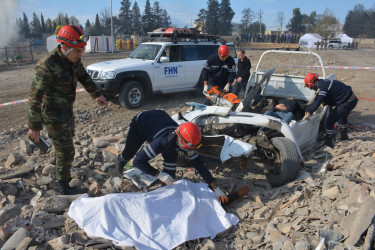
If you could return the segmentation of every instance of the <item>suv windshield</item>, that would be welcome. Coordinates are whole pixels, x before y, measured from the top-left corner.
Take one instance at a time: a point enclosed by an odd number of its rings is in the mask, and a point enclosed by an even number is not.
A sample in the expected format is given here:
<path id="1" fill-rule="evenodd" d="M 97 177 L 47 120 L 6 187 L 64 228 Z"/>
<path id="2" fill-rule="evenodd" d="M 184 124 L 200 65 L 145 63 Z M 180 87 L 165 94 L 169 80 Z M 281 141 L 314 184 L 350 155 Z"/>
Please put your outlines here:
<path id="1" fill-rule="evenodd" d="M 134 50 L 130 55 L 129 58 L 140 59 L 150 60 L 154 60 L 160 49 L 161 49 L 162 45 L 150 44 L 142 44 Z"/>

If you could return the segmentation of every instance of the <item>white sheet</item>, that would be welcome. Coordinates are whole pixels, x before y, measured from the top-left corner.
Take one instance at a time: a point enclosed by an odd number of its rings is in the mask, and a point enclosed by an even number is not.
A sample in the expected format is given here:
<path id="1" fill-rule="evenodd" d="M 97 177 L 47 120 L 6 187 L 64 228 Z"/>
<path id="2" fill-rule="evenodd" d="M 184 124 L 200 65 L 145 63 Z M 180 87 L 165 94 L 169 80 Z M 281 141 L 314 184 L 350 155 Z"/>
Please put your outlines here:
<path id="1" fill-rule="evenodd" d="M 238 223 L 238 218 L 232 214 L 227 214 L 218 201 L 215 195 L 205 183 L 193 183 L 187 180 L 180 180 L 171 185 L 146 193 L 132 193 L 110 194 L 101 197 L 91 198 L 86 194 L 82 196 L 71 204 L 68 214 L 90 237 L 102 237 L 111 240 L 118 246 L 134 246 L 140 249 L 171 249 L 186 241 L 204 237 L 214 238 L 217 234 Z"/>

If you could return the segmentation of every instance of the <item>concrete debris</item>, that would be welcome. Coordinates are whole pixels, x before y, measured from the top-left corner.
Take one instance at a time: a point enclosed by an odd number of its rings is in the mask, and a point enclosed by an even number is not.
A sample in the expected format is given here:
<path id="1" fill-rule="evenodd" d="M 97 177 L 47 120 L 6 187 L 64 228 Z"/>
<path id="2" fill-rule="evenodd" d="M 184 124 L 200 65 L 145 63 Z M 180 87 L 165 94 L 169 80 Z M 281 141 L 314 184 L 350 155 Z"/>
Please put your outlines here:
<path id="1" fill-rule="evenodd" d="M 229 193 L 243 186 L 249 186 L 249 191 L 246 196 L 226 206 L 225 210 L 236 215 L 240 220 L 238 224 L 213 239 L 206 238 L 193 240 L 180 245 L 175 249 L 350 249 L 374 249 L 375 215 L 375 156 L 374 131 L 358 132 L 353 131 L 350 137 L 355 139 L 339 144 L 333 149 L 324 147 L 314 152 L 308 152 L 304 166 L 297 180 L 277 188 L 272 188 L 263 174 L 251 170 L 251 176 L 248 169 L 234 168 L 208 161 L 205 162 L 217 180 L 221 188 Z M 95 239 L 88 237 L 66 213 L 71 202 L 81 195 L 67 196 L 57 195 L 56 170 L 53 147 L 49 153 L 42 155 L 28 142 L 26 134 L 20 139 L 12 134 L 26 133 L 21 130 L 16 132 L 0 131 L 0 135 L 6 138 L 6 143 L 18 140 L 18 145 L 13 151 L 0 158 L 0 208 L 0 249 L 96 249 L 105 248 L 120 249 L 113 246 L 113 242 L 105 239 Z M 89 196 L 101 196 L 109 193 L 122 192 L 141 192 L 153 190 L 161 186 L 156 182 L 146 189 L 140 189 L 131 181 L 118 172 L 116 168 L 117 156 L 126 141 L 125 136 L 128 125 L 117 128 L 102 128 L 92 124 L 78 121 L 75 139 L 76 155 L 71 170 L 72 179 L 70 186 L 75 187 L 84 186 L 89 188 Z M 196 171 L 180 164 L 177 169 L 177 178 L 186 178 L 195 182 L 202 181 Z M 89 120 L 97 114 L 91 109 L 79 111 L 79 119 Z M 155 167 L 162 167 L 163 158 L 159 156 L 149 163 Z M 0 148 L 5 148 L 5 142 L 0 142 Z M 367 138 L 365 142 L 359 138 Z M 99 108 L 102 113 L 106 110 Z"/>

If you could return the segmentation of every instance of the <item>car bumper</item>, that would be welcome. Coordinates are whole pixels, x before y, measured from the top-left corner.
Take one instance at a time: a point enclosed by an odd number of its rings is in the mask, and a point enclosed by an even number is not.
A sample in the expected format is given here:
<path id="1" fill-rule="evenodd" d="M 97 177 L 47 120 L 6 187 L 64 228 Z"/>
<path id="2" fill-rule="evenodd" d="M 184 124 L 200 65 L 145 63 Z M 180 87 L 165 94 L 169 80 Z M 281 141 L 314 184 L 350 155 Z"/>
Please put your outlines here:
<path id="1" fill-rule="evenodd" d="M 112 79 L 110 80 L 94 80 L 95 83 L 97 87 L 103 95 L 113 96 L 118 94 L 121 82 L 120 80 Z"/>

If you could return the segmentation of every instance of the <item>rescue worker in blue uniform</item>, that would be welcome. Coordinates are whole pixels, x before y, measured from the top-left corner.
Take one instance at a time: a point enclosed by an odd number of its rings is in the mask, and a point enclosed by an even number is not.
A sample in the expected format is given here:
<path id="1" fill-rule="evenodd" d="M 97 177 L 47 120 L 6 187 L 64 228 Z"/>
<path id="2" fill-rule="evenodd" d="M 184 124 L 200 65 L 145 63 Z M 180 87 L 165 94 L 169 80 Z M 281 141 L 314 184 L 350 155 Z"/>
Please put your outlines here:
<path id="1" fill-rule="evenodd" d="M 321 103 L 324 103 L 333 107 L 325 121 L 325 144 L 334 149 L 334 144 L 333 142 L 335 138 L 334 124 L 338 121 L 340 134 L 338 139 L 341 141 L 349 139 L 347 132 L 348 124 L 348 116 L 352 110 L 356 107 L 358 100 L 352 90 L 352 88 L 337 80 L 319 79 L 319 75 L 314 73 L 308 73 L 305 78 L 305 86 L 318 92 L 314 100 L 307 108 L 304 119 L 308 119 L 311 114 L 317 110 Z"/>
<path id="2" fill-rule="evenodd" d="M 202 74 L 203 79 L 204 83 L 204 88 L 203 92 L 205 93 L 214 86 L 217 86 L 225 92 L 231 92 L 231 85 L 235 79 L 236 71 L 236 67 L 234 59 L 229 55 L 229 48 L 225 45 L 221 45 L 218 50 L 218 54 L 212 55 L 208 58 L 203 69 Z M 204 104 L 211 105 L 210 99 L 206 99 Z"/>
<path id="3" fill-rule="evenodd" d="M 216 182 L 208 169 L 203 163 L 197 151 L 201 141 L 201 133 L 199 128 L 194 123 L 188 122 L 179 125 L 165 112 L 161 110 L 152 110 L 138 113 L 131 121 L 125 147 L 121 154 L 118 157 L 118 167 L 120 172 L 122 172 L 125 164 L 135 156 L 133 162 L 133 166 L 150 175 L 155 176 L 167 185 L 172 185 L 175 178 L 178 156 L 178 152 L 183 152 L 191 162 L 194 167 L 205 181 L 213 190 L 216 196 L 223 204 L 228 202 L 228 198 L 224 192 L 218 187 Z M 152 167 L 148 162 L 155 157 L 160 153 L 164 159 L 163 170 L 159 171 Z M 144 149 L 137 154 L 138 151 L 145 141 L 149 143 Z"/>

